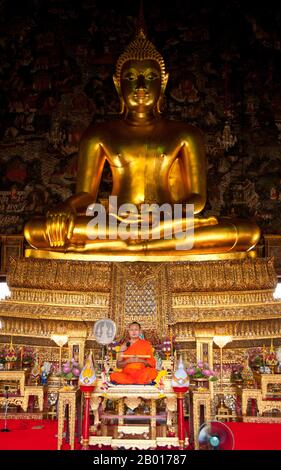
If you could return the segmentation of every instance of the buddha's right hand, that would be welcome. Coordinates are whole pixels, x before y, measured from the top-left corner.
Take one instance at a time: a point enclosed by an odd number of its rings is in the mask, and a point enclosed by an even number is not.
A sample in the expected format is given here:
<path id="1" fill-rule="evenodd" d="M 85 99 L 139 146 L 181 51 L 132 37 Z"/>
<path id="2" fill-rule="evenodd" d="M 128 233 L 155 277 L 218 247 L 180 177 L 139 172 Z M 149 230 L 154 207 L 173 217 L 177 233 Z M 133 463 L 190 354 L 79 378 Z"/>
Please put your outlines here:
<path id="1" fill-rule="evenodd" d="M 66 243 L 71 237 L 74 229 L 75 211 L 71 206 L 63 205 L 57 206 L 51 210 L 47 213 L 46 227 L 46 231 L 49 241 L 50 247 L 63 247 Z"/>

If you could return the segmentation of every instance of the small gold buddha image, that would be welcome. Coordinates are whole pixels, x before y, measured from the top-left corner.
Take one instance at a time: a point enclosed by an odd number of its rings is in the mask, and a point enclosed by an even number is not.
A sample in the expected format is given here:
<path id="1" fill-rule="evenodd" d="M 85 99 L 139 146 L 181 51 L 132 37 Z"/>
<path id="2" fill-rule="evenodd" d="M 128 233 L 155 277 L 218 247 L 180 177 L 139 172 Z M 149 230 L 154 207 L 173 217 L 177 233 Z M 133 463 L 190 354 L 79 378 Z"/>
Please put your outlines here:
<path id="1" fill-rule="evenodd" d="M 27 241 L 42 256 L 60 253 L 110 254 L 117 255 L 150 255 L 160 259 L 163 254 L 171 258 L 176 255 L 187 259 L 192 255 L 214 255 L 234 253 L 243 257 L 253 250 L 260 237 L 260 230 L 255 222 L 234 218 L 200 217 L 206 203 L 206 159 L 203 135 L 198 128 L 185 122 L 169 120 L 162 115 L 162 104 L 168 79 L 163 58 L 146 36 L 143 28 L 139 28 L 135 38 L 119 57 L 113 79 L 121 104 L 121 119 L 90 125 L 82 137 L 80 144 L 76 193 L 58 206 L 49 209 L 45 217 L 34 218 L 26 224 L 24 233 Z M 109 223 L 105 223 L 102 228 L 89 223 L 92 217 L 87 211 L 89 206 L 96 203 L 103 170 L 106 160 L 111 168 L 113 184 L 111 196 L 116 198 L 118 209 L 124 204 L 130 204 L 139 207 L 146 204 L 192 205 L 194 217 L 193 222 L 192 245 L 182 250 L 182 239 L 177 235 L 188 228 L 185 215 L 166 220 L 163 216 L 155 229 L 150 223 L 146 239 L 115 236 Z M 122 224 L 125 219 L 121 216 L 116 218 L 116 224 Z M 173 236 L 165 237 L 167 228 Z M 135 225 L 142 222 L 136 215 Z M 156 228 L 159 236 L 154 236 Z"/>

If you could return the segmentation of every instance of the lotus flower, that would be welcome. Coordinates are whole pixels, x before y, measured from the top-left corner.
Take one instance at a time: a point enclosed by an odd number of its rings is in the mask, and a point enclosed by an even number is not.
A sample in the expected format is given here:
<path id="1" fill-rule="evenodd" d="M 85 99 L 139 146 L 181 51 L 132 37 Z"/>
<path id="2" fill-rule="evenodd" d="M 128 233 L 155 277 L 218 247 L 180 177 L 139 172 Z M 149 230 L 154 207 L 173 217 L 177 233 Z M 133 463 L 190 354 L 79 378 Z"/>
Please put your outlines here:
<path id="1" fill-rule="evenodd" d="M 203 361 L 199 360 L 196 366 L 190 365 L 190 366 L 187 370 L 187 372 L 190 377 L 197 378 L 206 378 L 206 380 L 210 380 L 213 381 L 217 380 L 217 378 L 214 371 L 210 369 L 208 363 L 204 363 Z"/>
<path id="2" fill-rule="evenodd" d="M 73 374 L 75 377 L 79 377 L 80 373 L 80 370 L 76 367 L 75 366 L 72 370 Z"/>
<path id="3" fill-rule="evenodd" d="M 71 368 L 70 365 L 65 364 L 63 367 L 63 371 L 65 374 L 69 374 L 67 373 L 71 372 Z"/>

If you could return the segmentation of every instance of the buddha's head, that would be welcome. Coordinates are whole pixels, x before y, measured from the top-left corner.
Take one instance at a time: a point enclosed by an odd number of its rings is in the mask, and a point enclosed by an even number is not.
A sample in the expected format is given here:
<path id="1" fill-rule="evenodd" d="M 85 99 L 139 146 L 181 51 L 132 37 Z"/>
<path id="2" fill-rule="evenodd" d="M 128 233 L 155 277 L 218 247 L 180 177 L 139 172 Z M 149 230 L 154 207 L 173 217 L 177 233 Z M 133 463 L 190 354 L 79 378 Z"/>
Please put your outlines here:
<path id="1" fill-rule="evenodd" d="M 162 57 L 155 48 L 151 42 L 147 40 L 145 35 L 142 30 L 138 34 L 135 40 L 131 42 L 123 54 L 119 57 L 116 67 L 116 72 L 113 78 L 118 93 L 121 101 L 121 112 L 128 111 L 134 111 L 144 113 L 148 113 L 152 111 L 159 114 L 161 111 L 161 102 L 163 98 L 168 78 L 168 74 L 165 71 L 165 65 Z"/>

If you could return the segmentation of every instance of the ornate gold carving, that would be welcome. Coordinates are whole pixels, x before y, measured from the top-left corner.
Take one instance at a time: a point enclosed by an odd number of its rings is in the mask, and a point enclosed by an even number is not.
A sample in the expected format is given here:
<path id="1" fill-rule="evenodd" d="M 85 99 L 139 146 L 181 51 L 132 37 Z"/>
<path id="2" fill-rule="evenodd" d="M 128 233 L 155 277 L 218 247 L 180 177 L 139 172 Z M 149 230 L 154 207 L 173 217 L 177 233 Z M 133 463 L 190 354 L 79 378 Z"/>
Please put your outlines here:
<path id="1" fill-rule="evenodd" d="M 25 386 L 24 393 L 24 399 L 22 405 L 22 407 L 25 412 L 27 411 L 29 398 L 31 396 L 37 396 L 38 398 L 39 411 L 43 412 L 44 392 L 43 386 L 29 385 L 30 386 Z"/>
<path id="2" fill-rule="evenodd" d="M 24 235 L 0 235 L 0 247 L 1 251 L 0 262 L 0 273 L 2 274 L 6 273 L 9 269 L 12 257 L 23 257 L 24 241 Z"/>
<path id="3" fill-rule="evenodd" d="M 217 322 L 225 321 L 242 320 L 246 319 L 251 320 L 263 320 L 271 317 L 280 318 L 281 314 L 281 305 L 280 301 L 276 301 L 269 304 L 251 305 L 245 305 L 236 306 L 233 308 L 227 308 L 213 307 L 212 309 L 208 308 L 192 309 L 184 311 L 183 309 L 180 310 L 174 309 L 174 318 L 176 318 L 178 323 L 183 322 L 202 322 L 219 321 Z"/>
<path id="4" fill-rule="evenodd" d="M 52 291 L 44 289 L 33 289 L 13 288 L 11 294 L 11 300 L 15 302 L 19 302 L 39 304 L 59 304 L 68 305 L 73 307 L 80 306 L 87 306 L 93 308 L 109 308 L 109 294 L 100 292 L 83 292 L 83 293 L 64 291 Z"/>
<path id="5" fill-rule="evenodd" d="M 7 420 L 13 419 L 22 420 L 37 420 L 44 419 L 44 413 L 36 412 L 24 412 L 17 411 L 13 412 L 7 413 Z M 4 413 L 0 413 L 0 419 L 4 420 Z"/>
<path id="6" fill-rule="evenodd" d="M 272 258 L 258 258 L 256 259 L 213 261 L 201 263 L 185 262 L 179 262 L 171 263 L 168 270 L 168 277 L 172 292 L 176 293 L 181 292 L 194 292 L 200 291 L 204 292 L 213 291 L 223 291 L 268 290 L 272 290 L 275 288 L 277 281 Z"/>
<path id="7" fill-rule="evenodd" d="M 169 289 L 167 283 L 167 279 L 165 263 L 124 263 L 114 264 L 113 277 L 113 282 L 115 287 L 112 302 L 113 317 L 117 323 L 119 335 L 123 335 L 127 326 L 131 321 L 139 321 L 146 333 L 151 334 L 157 337 L 167 334 L 170 312 Z"/>
<path id="8" fill-rule="evenodd" d="M 48 319 L 44 320 L 39 320 L 28 318 L 9 318 L 5 317 L 1 331 L 1 335 L 7 334 L 8 335 L 10 334 L 18 336 L 25 336 L 44 337 L 49 339 L 52 334 L 65 334 L 67 331 L 70 335 L 72 332 L 77 334 L 80 329 L 81 334 L 86 331 L 87 333 L 87 337 L 91 336 L 92 332 L 92 326 L 81 322 L 70 322 L 51 320 Z M 3 319 L 3 312 L 1 312 L 2 316 Z"/>
<path id="9" fill-rule="evenodd" d="M 8 402 L 9 405 L 21 406 L 21 408 L 23 403 L 24 397 L 22 396 L 11 396 L 6 399 L 5 397 L 0 397 L 0 404 L 1 408 L 3 406 Z"/>
<path id="10" fill-rule="evenodd" d="M 27 412 L 29 396 L 37 396 L 38 398 L 39 409 L 42 413 L 43 409 L 43 404 L 44 394 L 42 386 L 31 386 L 25 385 L 25 371 L 0 371 L 0 381 L 9 382 L 17 382 L 19 395 L 16 396 L 0 397 L 0 404 L 3 405 L 7 402 L 14 405 L 21 406 L 23 411 Z"/>
<path id="11" fill-rule="evenodd" d="M 199 448 L 198 437 L 200 427 L 201 423 L 201 406 L 205 407 L 204 408 L 204 422 L 208 422 L 211 421 L 211 395 L 209 391 L 200 392 L 198 391 L 190 391 L 190 397 L 191 403 L 190 401 L 191 411 L 191 436 L 194 442 L 195 450 Z"/>
<path id="12" fill-rule="evenodd" d="M 260 423 L 281 423 L 281 417 L 265 416 L 258 417 L 258 416 L 254 417 L 250 416 L 244 416 L 243 418 L 243 422 Z"/>
<path id="13" fill-rule="evenodd" d="M 191 292 L 182 294 L 173 294 L 172 303 L 172 308 L 177 310 L 189 308 L 210 306 L 211 307 L 218 307 L 222 305 L 230 305 L 234 306 L 243 304 L 246 305 L 250 303 L 256 303 L 261 304 L 265 302 L 273 302 L 272 290 L 264 290 L 262 291 L 248 291 L 244 292 L 230 291 L 221 293 L 215 292 L 206 292 L 195 293 Z"/>
<path id="14" fill-rule="evenodd" d="M 12 381 L 18 382 L 18 386 L 19 392 L 21 396 L 24 396 L 25 375 L 25 371 L 0 371 L 0 380 L 9 382 Z"/>
<path id="15" fill-rule="evenodd" d="M 168 263 L 163 262 L 155 263 L 147 263 L 143 262 L 129 263 L 97 262 L 65 260 L 20 258 L 12 261 L 8 277 L 9 288 L 28 288 L 61 291 L 80 293 L 82 285 L 84 292 L 109 292 L 112 284 L 111 272 L 113 268 L 122 270 L 129 279 L 133 279 L 140 286 L 156 276 L 158 271 L 166 270 L 169 288 L 173 293 L 212 292 L 255 291 L 267 290 L 272 291 L 275 287 L 277 282 L 272 258 L 263 258 L 238 260 L 208 261 L 201 263 L 187 261 Z"/>
<path id="16" fill-rule="evenodd" d="M 50 338 L 51 334 L 80 333 L 88 340 L 92 338 L 92 330 L 94 322 L 102 318 L 112 318 L 117 324 L 117 339 L 122 338 L 128 324 L 133 320 L 140 322 L 148 338 L 154 343 L 162 336 L 173 334 L 183 345 L 194 341 L 194 331 L 203 328 L 218 334 L 218 329 L 223 328 L 225 334 L 233 336 L 234 340 L 248 340 L 281 336 L 281 302 L 274 300 L 272 295 L 276 280 L 272 259 L 257 259 L 196 262 L 123 262 L 90 262 L 34 259 L 13 260 L 8 279 L 12 293 L 11 298 L 0 302 L 0 313 L 3 325 L 1 335 L 13 335 L 32 338 Z"/>
<path id="17" fill-rule="evenodd" d="M 216 322 L 205 322 L 204 327 L 216 330 L 219 327 L 224 329 L 224 334 L 232 336 L 237 340 L 244 339 L 248 340 L 260 338 L 269 338 L 273 337 L 276 338 L 281 336 L 281 323 L 280 314 L 273 309 L 272 314 L 278 318 L 259 320 L 258 315 L 255 315 L 255 321 L 243 320 L 245 321 L 225 321 L 225 316 L 222 311 L 217 315 Z M 194 327 L 193 318 L 189 319 L 190 323 L 181 323 L 177 324 L 172 327 L 172 332 L 180 342 L 192 341 L 194 338 L 193 333 Z M 245 307 L 244 316 L 241 316 L 241 320 L 248 318 L 252 315 L 247 315 L 247 310 Z M 270 317 L 270 312 L 267 316 Z M 280 305 L 279 307 L 279 313 L 280 311 Z M 266 312 L 266 307 L 264 309 Z"/>
<path id="18" fill-rule="evenodd" d="M 26 318 L 49 319 L 78 321 L 85 320 L 95 321 L 102 318 L 108 317 L 109 309 L 95 308 L 91 306 L 77 307 L 73 306 L 69 307 L 44 305 L 36 304 L 38 305 L 20 303 L 6 300 L 0 303 L 0 309 L 1 315 L 8 316 L 16 316 Z"/>
<path id="19" fill-rule="evenodd" d="M 278 275 L 281 275 L 281 235 L 264 234 L 265 250 L 265 256 L 272 257 L 274 258 L 274 263 L 276 271 Z"/>
<path id="20" fill-rule="evenodd" d="M 121 425 L 125 424 L 124 423 L 123 414 L 124 416 L 124 398 L 122 394 L 121 394 L 119 399 L 118 402 L 118 426 Z M 108 398 L 108 393 L 107 396 Z"/>
<path id="21" fill-rule="evenodd" d="M 265 399 L 267 398 L 268 393 L 267 388 L 269 384 L 281 384 L 281 375 L 273 374 L 261 374 L 261 384 L 262 398 Z"/>
<path id="22" fill-rule="evenodd" d="M 262 415 L 264 412 L 269 411 L 273 409 L 277 409 L 281 411 L 281 405 L 280 401 L 273 400 L 263 399 L 261 390 L 249 389 L 243 389 L 242 392 L 242 409 L 243 421 L 245 420 L 244 417 L 246 417 L 248 400 L 251 399 L 255 399 L 257 404 L 257 407 L 260 415 Z"/>
<path id="23" fill-rule="evenodd" d="M 7 277 L 7 282 L 11 288 L 16 287 L 40 289 L 71 291 L 76 291 L 81 292 L 81 286 L 83 286 L 83 291 L 88 292 L 96 291 L 101 292 L 108 292 L 110 288 L 111 272 L 111 268 L 110 263 L 96 262 L 67 261 L 25 258 L 21 258 L 12 260 L 10 270 Z"/>
<path id="24" fill-rule="evenodd" d="M 77 389 L 69 390 L 65 391 L 63 389 L 59 390 L 58 409 L 58 432 L 57 449 L 61 450 L 63 431 L 65 419 L 65 409 L 68 404 L 69 410 L 69 434 L 70 432 L 69 438 L 70 446 L 71 450 L 74 450 L 75 428 L 76 406 L 76 402 L 78 391 Z"/>

